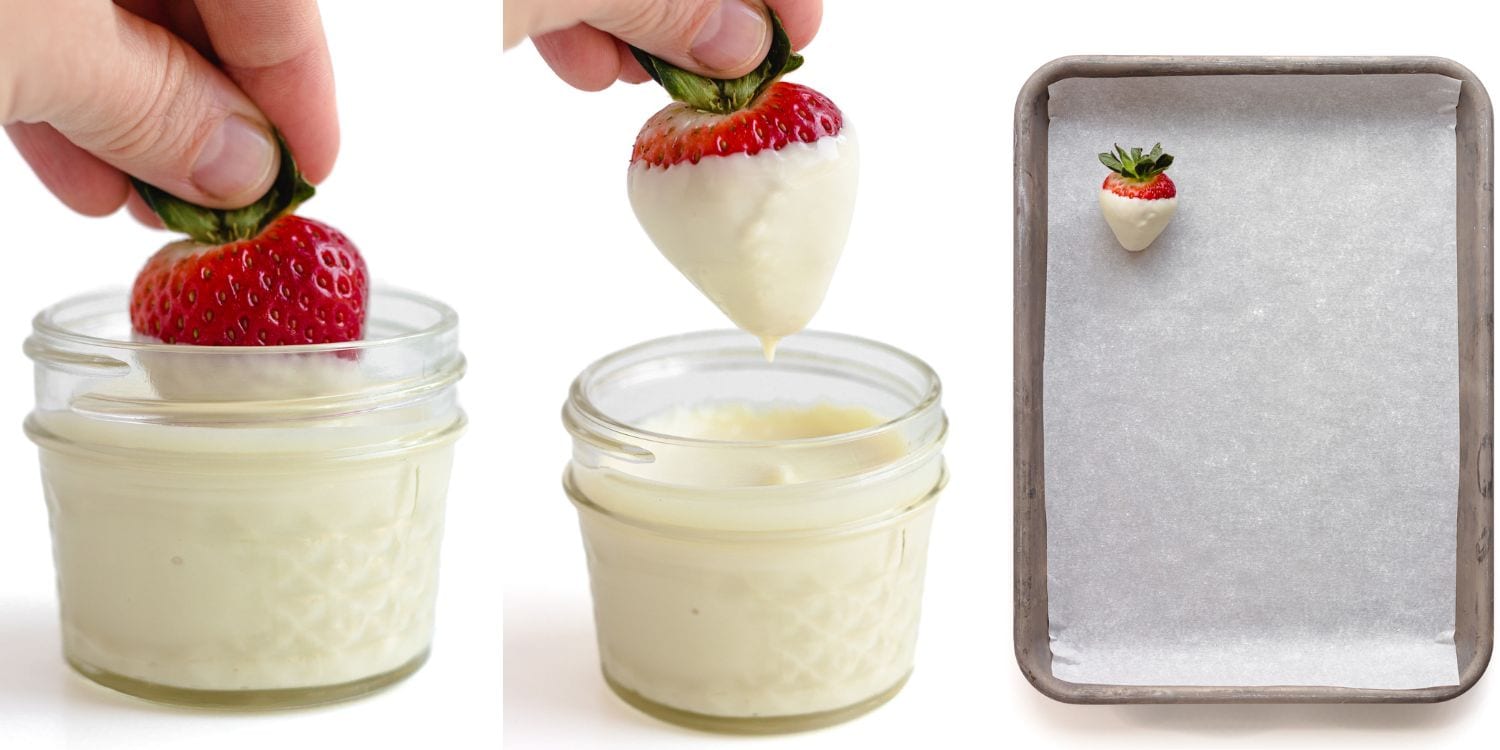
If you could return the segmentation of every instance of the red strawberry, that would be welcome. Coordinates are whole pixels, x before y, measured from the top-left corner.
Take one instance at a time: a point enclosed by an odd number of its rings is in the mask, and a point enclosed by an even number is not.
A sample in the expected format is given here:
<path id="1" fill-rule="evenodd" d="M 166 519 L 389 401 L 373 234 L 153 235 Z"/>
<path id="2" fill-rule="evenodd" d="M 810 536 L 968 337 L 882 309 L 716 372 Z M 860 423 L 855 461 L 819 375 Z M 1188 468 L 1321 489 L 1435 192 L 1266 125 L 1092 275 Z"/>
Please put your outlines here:
<path id="1" fill-rule="evenodd" d="M 1099 160 L 1112 171 L 1104 180 L 1099 197 L 1101 208 L 1108 223 L 1121 245 L 1132 252 L 1143 250 L 1157 238 L 1170 221 L 1177 207 L 1176 186 L 1164 172 L 1173 163 L 1173 157 L 1163 152 L 1158 142 L 1147 155 L 1138 147 L 1128 152 L 1116 145 L 1114 153 L 1100 153 Z"/>
<path id="2" fill-rule="evenodd" d="M 252 239 L 212 246 L 188 242 L 172 242 L 151 258 L 136 278 L 131 297 L 131 322 L 136 331 L 168 343 L 207 345 L 283 345 L 344 342 L 361 338 L 368 298 L 368 275 L 365 262 L 353 244 L 342 234 L 320 222 L 286 214 Z"/>
<path id="3" fill-rule="evenodd" d="M 217 211 L 188 204 L 141 182 L 136 186 L 168 227 L 189 233 L 194 240 L 169 243 L 148 261 L 135 280 L 131 297 L 131 323 L 136 332 L 169 343 L 227 346 L 270 346 L 344 342 L 361 339 L 368 302 L 368 270 L 358 250 L 342 233 L 318 222 L 290 214 L 313 190 L 302 180 L 284 143 L 282 173 L 268 195 L 251 207 L 234 211 Z"/>
<path id="4" fill-rule="evenodd" d="M 792 143 L 811 143 L 822 137 L 839 135 L 843 128 L 843 114 L 828 97 L 808 87 L 778 80 L 746 108 L 723 114 L 702 111 L 682 102 L 672 103 L 651 118 L 637 136 L 630 163 L 642 162 L 653 167 L 665 168 L 684 162 L 697 165 L 704 156 L 724 156 L 741 153 L 753 156 L 764 150 L 777 151 Z"/>
<path id="5" fill-rule="evenodd" d="M 676 100 L 650 118 L 636 139 L 629 170 L 629 196 L 638 220 L 661 252 L 738 326 L 760 337 L 769 357 L 779 339 L 803 329 L 821 304 L 847 238 L 858 174 L 857 145 L 840 109 L 829 98 L 807 87 L 778 80 L 802 63 L 773 13 L 773 40 L 766 61 L 740 80 L 715 80 L 694 75 L 635 49 L 635 55 L 651 76 Z"/>

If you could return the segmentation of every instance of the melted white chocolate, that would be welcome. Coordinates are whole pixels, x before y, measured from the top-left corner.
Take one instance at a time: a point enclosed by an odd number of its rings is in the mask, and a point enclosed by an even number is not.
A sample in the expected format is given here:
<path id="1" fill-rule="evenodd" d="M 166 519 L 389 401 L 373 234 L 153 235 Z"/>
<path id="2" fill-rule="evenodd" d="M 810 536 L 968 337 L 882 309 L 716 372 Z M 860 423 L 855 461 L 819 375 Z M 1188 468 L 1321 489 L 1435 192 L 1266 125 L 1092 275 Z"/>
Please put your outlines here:
<path id="1" fill-rule="evenodd" d="M 443 510 L 452 453 L 450 445 L 391 450 L 452 422 L 454 415 L 418 406 L 382 414 L 374 412 L 311 428 L 294 424 L 270 426 L 191 426 L 107 421 L 64 412 L 37 412 L 32 426 L 50 436 L 41 456 L 57 566 L 64 651 L 76 663 L 154 685 L 197 690 L 281 690 L 342 684 L 395 670 L 421 656 L 431 641 Z"/>
<path id="2" fill-rule="evenodd" d="M 809 714 L 847 707 L 891 689 L 911 670 L 931 512 L 910 513 L 893 522 L 840 533 L 834 530 L 894 513 L 926 497 L 939 482 L 942 460 L 935 454 L 902 471 L 847 479 L 906 458 L 911 447 L 897 432 L 867 431 L 885 421 L 867 409 L 828 404 L 778 407 L 725 403 L 682 408 L 662 413 L 641 425 L 656 434 L 725 442 L 721 449 L 694 448 L 691 461 L 675 454 L 670 441 L 652 445 L 658 465 L 672 466 L 652 483 L 634 482 L 616 471 L 574 466 L 570 475 L 581 494 L 613 515 L 669 529 L 715 529 L 704 537 L 650 532 L 586 511 L 582 521 L 591 574 L 601 660 L 607 675 L 621 686 L 652 701 L 681 710 L 716 716 L 759 717 Z M 854 433 L 865 435 L 832 447 L 816 448 L 789 442 Z"/>

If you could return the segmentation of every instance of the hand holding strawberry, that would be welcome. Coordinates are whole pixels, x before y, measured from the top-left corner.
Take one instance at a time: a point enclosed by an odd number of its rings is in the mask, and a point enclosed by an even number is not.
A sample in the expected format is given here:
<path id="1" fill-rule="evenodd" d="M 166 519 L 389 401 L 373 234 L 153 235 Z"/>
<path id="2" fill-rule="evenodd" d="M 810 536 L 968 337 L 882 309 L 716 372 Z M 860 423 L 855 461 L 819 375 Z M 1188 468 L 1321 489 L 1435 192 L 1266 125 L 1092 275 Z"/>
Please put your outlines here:
<path id="1" fill-rule="evenodd" d="M 773 8 L 784 25 L 795 49 L 805 47 L 815 36 L 823 14 L 822 0 L 593 0 L 583 3 L 548 0 L 507 0 L 504 4 L 504 47 L 509 49 L 530 35 L 537 51 L 561 79 L 587 92 L 605 89 L 617 79 L 640 84 L 650 77 L 633 59 L 626 45 L 650 51 L 653 55 L 692 72 L 714 78 L 732 79 L 747 74 L 765 57 L 772 35 L 767 7 Z"/>
<path id="2" fill-rule="evenodd" d="M 1099 196 L 1100 205 L 1106 220 L 1121 245 L 1132 253 L 1144 250 L 1160 235 L 1170 221 L 1177 207 L 1176 186 L 1164 172 L 1173 162 L 1173 156 L 1162 151 L 1162 146 L 1158 142 L 1147 155 L 1138 147 L 1128 152 L 1116 145 L 1114 153 L 1099 153 L 1099 160 L 1112 171 L 1104 181 Z"/>
<path id="3" fill-rule="evenodd" d="M 278 161 L 272 122 L 279 122 L 313 182 L 324 178 L 333 166 L 339 141 L 332 68 L 316 0 L 184 2 L 180 1 L 60 2 L 56 0 L 6 0 L 0 3 L 0 124 L 44 185 L 71 209 L 90 216 L 108 215 L 125 203 L 130 190 L 127 173 L 198 204 L 219 207 L 243 206 L 265 193 L 275 179 Z"/>

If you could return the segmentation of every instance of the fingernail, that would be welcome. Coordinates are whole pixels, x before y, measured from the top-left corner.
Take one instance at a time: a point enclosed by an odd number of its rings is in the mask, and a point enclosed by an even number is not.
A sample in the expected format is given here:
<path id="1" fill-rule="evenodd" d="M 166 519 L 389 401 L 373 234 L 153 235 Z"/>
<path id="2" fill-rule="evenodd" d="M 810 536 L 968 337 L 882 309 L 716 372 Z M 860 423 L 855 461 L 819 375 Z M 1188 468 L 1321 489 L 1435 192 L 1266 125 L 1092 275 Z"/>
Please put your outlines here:
<path id="1" fill-rule="evenodd" d="M 706 68 L 716 71 L 726 71 L 740 68 L 750 63 L 759 62 L 759 57 L 764 54 L 769 34 L 768 21 L 763 11 L 740 0 L 722 0 L 719 7 L 704 25 L 693 42 L 690 52 L 694 59 Z"/>
<path id="2" fill-rule="evenodd" d="M 252 200 L 260 196 L 246 194 L 262 185 L 269 173 L 275 168 L 276 152 L 270 135 L 261 127 L 238 115 L 231 115 L 225 119 L 203 147 L 192 169 L 192 180 L 199 189 L 213 197 L 226 200 L 240 198 Z"/>

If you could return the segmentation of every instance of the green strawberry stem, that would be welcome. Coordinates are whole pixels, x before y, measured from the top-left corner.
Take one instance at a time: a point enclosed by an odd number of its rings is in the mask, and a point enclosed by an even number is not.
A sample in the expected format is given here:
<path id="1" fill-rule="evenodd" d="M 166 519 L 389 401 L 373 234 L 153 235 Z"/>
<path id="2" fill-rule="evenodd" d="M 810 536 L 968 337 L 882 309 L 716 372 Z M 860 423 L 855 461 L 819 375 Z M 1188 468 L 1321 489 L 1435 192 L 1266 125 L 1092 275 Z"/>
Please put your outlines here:
<path id="1" fill-rule="evenodd" d="M 314 187 L 301 176 L 291 152 L 278 131 L 276 136 L 281 156 L 278 174 L 269 191 L 254 203 L 243 208 L 226 210 L 202 207 L 188 202 L 132 177 L 133 186 L 167 228 L 186 234 L 199 243 L 221 245 L 255 237 L 274 221 L 291 212 L 316 193 Z"/>
<path id="2" fill-rule="evenodd" d="M 1165 171 L 1173 162 L 1173 157 L 1163 152 L 1161 144 L 1157 143 L 1147 155 L 1139 148 L 1132 148 L 1128 152 L 1115 143 L 1114 153 L 1099 153 L 1099 160 L 1111 170 L 1130 180 L 1143 182 Z"/>
<path id="3" fill-rule="evenodd" d="M 775 12 L 767 8 L 772 26 L 772 41 L 766 59 L 754 70 L 742 77 L 730 80 L 705 77 L 684 70 L 632 46 L 630 51 L 654 81 L 662 85 L 674 100 L 683 102 L 699 110 L 721 114 L 728 114 L 745 108 L 783 75 L 801 66 L 803 58 L 792 50 L 789 38 Z"/>

